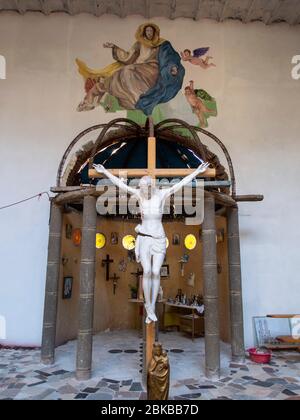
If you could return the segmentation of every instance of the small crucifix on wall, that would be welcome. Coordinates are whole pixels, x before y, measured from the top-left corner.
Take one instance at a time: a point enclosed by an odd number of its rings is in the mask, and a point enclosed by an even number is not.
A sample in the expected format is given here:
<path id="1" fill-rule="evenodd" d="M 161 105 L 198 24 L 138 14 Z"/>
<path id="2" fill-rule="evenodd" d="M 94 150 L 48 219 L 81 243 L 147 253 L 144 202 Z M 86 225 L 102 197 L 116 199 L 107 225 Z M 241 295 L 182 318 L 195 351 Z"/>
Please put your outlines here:
<path id="1" fill-rule="evenodd" d="M 181 276 L 184 277 L 185 273 L 185 264 L 187 264 L 189 260 L 189 257 L 186 253 L 181 259 L 179 262 L 180 263 L 181 271 Z"/>
<path id="2" fill-rule="evenodd" d="M 110 260 L 110 256 L 108 254 L 105 260 L 102 260 L 102 267 L 106 267 L 106 281 L 109 281 L 110 279 L 110 264 L 111 264 L 115 261 L 111 259 Z"/>
<path id="3" fill-rule="evenodd" d="M 137 280 L 138 280 L 141 275 L 143 275 L 143 270 L 140 270 L 138 267 L 137 272 L 133 273 L 130 274 L 133 276 L 135 276 Z"/>
<path id="4" fill-rule="evenodd" d="M 113 294 L 115 295 L 116 293 L 116 289 L 118 284 L 118 280 L 121 278 L 117 276 L 116 273 L 115 273 L 113 277 L 109 278 L 112 280 L 113 280 Z"/>

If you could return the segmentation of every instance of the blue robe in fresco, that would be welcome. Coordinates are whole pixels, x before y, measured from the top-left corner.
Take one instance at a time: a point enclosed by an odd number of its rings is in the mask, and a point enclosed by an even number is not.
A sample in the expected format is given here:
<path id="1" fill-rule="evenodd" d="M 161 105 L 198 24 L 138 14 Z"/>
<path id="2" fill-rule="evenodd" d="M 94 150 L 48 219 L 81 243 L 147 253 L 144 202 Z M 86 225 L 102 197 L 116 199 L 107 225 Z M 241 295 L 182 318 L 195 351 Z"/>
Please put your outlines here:
<path id="1" fill-rule="evenodd" d="M 182 64 L 180 55 L 175 51 L 170 42 L 166 41 L 159 48 L 158 58 L 159 64 L 159 77 L 154 87 L 149 90 L 146 94 L 142 95 L 136 105 L 136 109 L 143 111 L 145 115 L 150 116 L 157 105 L 161 103 L 166 103 L 173 99 L 178 93 L 182 87 L 185 74 L 185 70 Z M 172 74 L 172 70 L 174 71 L 175 68 L 177 72 L 177 75 Z"/>

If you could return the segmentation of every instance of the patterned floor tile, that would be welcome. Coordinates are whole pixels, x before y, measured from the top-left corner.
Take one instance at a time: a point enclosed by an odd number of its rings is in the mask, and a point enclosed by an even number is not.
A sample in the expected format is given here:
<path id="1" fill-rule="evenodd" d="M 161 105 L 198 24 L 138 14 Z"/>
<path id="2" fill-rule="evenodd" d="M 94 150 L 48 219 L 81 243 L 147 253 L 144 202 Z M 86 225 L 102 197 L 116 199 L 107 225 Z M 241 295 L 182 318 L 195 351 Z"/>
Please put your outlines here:
<path id="1" fill-rule="evenodd" d="M 78 382 L 75 377 L 76 342 L 71 342 L 58 348 L 56 352 L 57 357 L 55 365 L 50 367 L 41 365 L 39 350 L 2 350 L 0 354 L 0 400 L 111 400 L 137 400 L 146 398 L 146 392 L 141 382 L 139 349 L 142 349 L 141 336 L 135 332 L 129 331 L 125 332 L 121 331 L 96 335 L 94 341 L 94 358 L 93 377 L 87 382 Z M 161 334 L 164 349 L 168 349 L 171 368 L 171 378 L 170 399 L 179 400 L 276 400 L 300 398 L 300 356 L 296 353 L 278 353 L 274 355 L 271 365 L 257 365 L 249 360 L 244 364 L 230 363 L 230 347 L 222 344 L 222 369 L 220 381 L 208 381 L 204 375 L 204 339 L 197 339 L 193 342 L 177 333 Z M 111 349 L 120 349 L 116 355 Z"/>

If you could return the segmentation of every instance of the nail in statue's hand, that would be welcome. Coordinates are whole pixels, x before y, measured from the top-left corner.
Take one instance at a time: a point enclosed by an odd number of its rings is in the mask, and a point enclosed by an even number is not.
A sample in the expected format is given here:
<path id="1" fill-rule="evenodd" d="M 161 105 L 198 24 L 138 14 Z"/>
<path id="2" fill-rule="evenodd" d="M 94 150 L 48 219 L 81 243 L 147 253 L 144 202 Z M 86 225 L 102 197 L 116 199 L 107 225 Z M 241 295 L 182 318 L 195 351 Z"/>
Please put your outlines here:
<path id="1" fill-rule="evenodd" d="M 94 164 L 93 167 L 98 173 L 103 174 L 105 170 L 104 166 L 100 164 Z"/>

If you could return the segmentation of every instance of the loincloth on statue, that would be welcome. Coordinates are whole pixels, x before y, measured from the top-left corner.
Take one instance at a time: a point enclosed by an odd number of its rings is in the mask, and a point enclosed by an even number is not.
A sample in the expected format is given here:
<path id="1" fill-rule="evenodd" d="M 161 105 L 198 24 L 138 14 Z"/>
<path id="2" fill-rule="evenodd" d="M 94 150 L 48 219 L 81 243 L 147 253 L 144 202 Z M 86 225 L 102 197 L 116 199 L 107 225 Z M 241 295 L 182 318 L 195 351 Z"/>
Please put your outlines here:
<path id="1" fill-rule="evenodd" d="M 156 238 L 150 235 L 144 234 L 139 231 L 136 241 L 136 245 L 135 249 L 137 262 L 139 262 L 142 260 L 140 258 L 142 254 L 149 258 L 158 255 L 164 255 L 165 257 L 167 246 L 167 241 L 166 237 L 162 237 Z"/>

